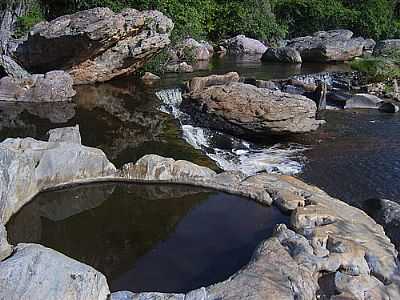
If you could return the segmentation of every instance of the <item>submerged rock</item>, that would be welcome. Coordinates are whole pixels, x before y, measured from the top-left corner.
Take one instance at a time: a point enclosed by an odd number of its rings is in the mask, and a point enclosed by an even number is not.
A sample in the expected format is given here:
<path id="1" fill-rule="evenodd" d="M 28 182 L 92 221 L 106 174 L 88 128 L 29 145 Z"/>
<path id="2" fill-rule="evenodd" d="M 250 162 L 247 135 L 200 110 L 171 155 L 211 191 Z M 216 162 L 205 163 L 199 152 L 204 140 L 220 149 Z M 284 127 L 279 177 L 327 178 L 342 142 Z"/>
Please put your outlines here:
<path id="1" fill-rule="evenodd" d="M 174 24 L 171 20 L 158 11 L 145 11 L 141 12 L 134 9 L 126 9 L 117 15 L 108 8 L 95 8 L 60 17 L 50 22 L 41 22 L 33 27 L 27 40 L 20 44 L 16 50 L 15 55 L 22 64 L 29 70 L 36 73 L 43 73 L 56 69 L 65 69 L 72 75 L 75 84 L 82 84 L 107 81 L 118 76 L 131 74 L 141 67 L 150 59 L 170 43 L 169 36 Z"/>
<path id="2" fill-rule="evenodd" d="M 269 48 L 263 55 L 261 59 L 262 61 L 269 62 L 273 62 L 292 63 L 296 63 L 294 64 L 302 63 L 302 59 L 300 54 L 296 49 L 288 47 L 284 47 L 282 48 Z"/>
<path id="3" fill-rule="evenodd" d="M 348 61 L 363 55 L 365 40 L 362 38 L 353 38 L 353 32 L 346 30 L 333 30 L 331 31 L 321 31 L 317 32 L 312 36 L 300 37 L 288 41 L 287 46 L 295 49 L 300 52 L 303 61 L 318 62 L 335 62 Z"/>
<path id="4" fill-rule="evenodd" d="M 236 136 L 257 137 L 268 135 L 284 135 L 298 133 L 303 133 L 315 130 L 324 122 L 315 119 L 317 108 L 315 103 L 311 100 L 305 97 L 298 95 L 289 94 L 271 90 L 258 88 L 252 85 L 234 82 L 229 84 L 208 86 L 203 89 L 196 89 L 192 92 L 184 95 L 184 100 L 182 104 L 182 108 L 192 115 L 197 124 L 217 130 L 224 131 Z"/>
<path id="5" fill-rule="evenodd" d="M 267 48 L 263 43 L 257 40 L 249 38 L 243 35 L 239 35 L 235 37 L 228 40 L 224 42 L 222 46 L 226 48 L 229 53 L 236 54 L 250 54 L 248 55 L 257 54 L 263 54 L 266 52 Z"/>
<path id="6" fill-rule="evenodd" d="M 34 244 L 19 244 L 16 248 L 14 254 L 8 259 L 0 263 L 0 298 L 12 300 L 50 299 L 59 300 L 69 299 L 84 300 L 106 300 L 109 293 L 109 290 L 105 276 L 94 269 L 65 256 L 60 253 L 48 248 Z"/>

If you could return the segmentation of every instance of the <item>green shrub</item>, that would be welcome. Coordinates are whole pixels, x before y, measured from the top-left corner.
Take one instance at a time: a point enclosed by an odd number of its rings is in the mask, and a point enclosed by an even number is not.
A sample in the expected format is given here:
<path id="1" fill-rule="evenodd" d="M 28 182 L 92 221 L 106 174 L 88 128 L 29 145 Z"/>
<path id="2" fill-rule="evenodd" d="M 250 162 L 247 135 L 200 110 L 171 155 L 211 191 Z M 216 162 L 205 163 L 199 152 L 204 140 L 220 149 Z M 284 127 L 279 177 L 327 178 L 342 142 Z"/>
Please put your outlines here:
<path id="1" fill-rule="evenodd" d="M 41 8 L 38 4 L 33 4 L 33 5 L 29 11 L 23 16 L 22 16 L 17 19 L 16 28 L 14 32 L 14 36 L 18 38 L 22 37 L 23 36 L 28 32 L 30 31 L 33 26 L 42 21 L 45 20 L 43 12 Z"/>

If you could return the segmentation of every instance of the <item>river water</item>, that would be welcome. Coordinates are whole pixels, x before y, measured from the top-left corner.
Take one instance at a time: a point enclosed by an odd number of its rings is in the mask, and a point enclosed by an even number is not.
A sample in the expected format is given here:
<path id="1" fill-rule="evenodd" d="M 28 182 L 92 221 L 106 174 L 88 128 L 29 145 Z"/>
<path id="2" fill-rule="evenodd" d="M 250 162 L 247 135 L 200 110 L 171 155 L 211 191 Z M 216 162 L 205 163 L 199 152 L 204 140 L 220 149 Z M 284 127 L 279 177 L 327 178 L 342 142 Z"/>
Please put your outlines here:
<path id="1" fill-rule="evenodd" d="M 347 111 L 327 111 L 318 116 L 327 121 L 327 125 L 295 142 L 284 141 L 273 144 L 265 142 L 256 144 L 220 133 L 196 127 L 177 107 L 182 83 L 192 77 L 236 71 L 243 76 L 265 80 L 326 71 L 349 71 L 348 65 L 334 65 L 306 64 L 299 66 L 260 63 L 257 58 L 227 58 L 214 60 L 193 74 L 168 74 L 154 87 L 146 87 L 134 78 L 126 78 L 103 84 L 77 87 L 77 95 L 72 103 L 32 104 L 0 103 L 0 140 L 11 137 L 31 137 L 45 140 L 48 129 L 79 124 L 84 145 L 101 148 L 118 167 L 150 153 L 187 160 L 219 170 L 241 170 L 249 174 L 264 171 L 295 175 L 325 190 L 332 195 L 361 208 L 365 200 L 377 197 L 386 198 L 400 203 L 400 161 L 399 114 L 390 115 L 371 110 Z M 39 196 L 41 200 L 32 202 L 9 224 L 10 236 L 15 241 L 31 241 L 28 237 L 36 237 L 35 241 L 47 245 L 98 268 L 110 278 L 112 290 L 127 289 L 138 291 L 183 291 L 224 279 L 246 263 L 258 242 L 270 235 L 274 224 L 288 220 L 274 209 L 267 209 L 240 198 L 213 192 L 198 193 L 193 190 L 173 189 L 168 192 L 168 202 L 154 196 L 160 192 L 138 190 L 112 185 L 100 189 L 86 188 L 61 192 L 56 198 L 81 200 L 89 206 L 83 210 L 74 206 L 77 210 L 69 215 L 56 209 L 50 217 L 40 203 L 47 203 L 49 196 Z M 182 259 L 181 269 L 171 270 L 177 259 Z M 196 244 L 200 241 L 207 242 L 200 250 Z M 132 278 L 139 278 L 138 273 L 144 276 L 134 284 Z M 157 268 L 161 268 L 159 274 L 148 272 Z M 110 225 L 109 236 L 102 235 Z M 188 232 L 195 235 L 196 240 L 190 239 Z M 172 272 L 167 276 L 160 276 L 168 271 Z M 125 212 L 135 212 L 135 217 Z M 154 200 L 149 207 L 148 199 Z M 176 196 L 186 191 L 187 195 Z M 209 236 L 215 230 L 214 238 Z M 49 207 L 55 204 L 44 204 Z M 94 251 L 95 255 L 87 256 Z"/>

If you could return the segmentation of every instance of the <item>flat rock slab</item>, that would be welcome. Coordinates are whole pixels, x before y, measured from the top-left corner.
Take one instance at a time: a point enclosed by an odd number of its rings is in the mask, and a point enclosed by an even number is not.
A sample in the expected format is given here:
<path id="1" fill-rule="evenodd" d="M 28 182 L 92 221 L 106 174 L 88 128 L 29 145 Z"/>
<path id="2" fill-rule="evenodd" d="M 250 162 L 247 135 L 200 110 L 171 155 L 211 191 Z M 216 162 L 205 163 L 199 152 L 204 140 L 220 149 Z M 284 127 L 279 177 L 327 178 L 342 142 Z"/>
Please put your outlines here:
<path id="1" fill-rule="evenodd" d="M 49 299 L 58 300 L 106 300 L 109 293 L 107 282 L 104 275 L 90 267 L 65 256 L 55 251 L 36 244 L 21 244 L 16 247 L 15 252 L 9 259 L 0 263 L 0 299 L 15 300 Z"/>

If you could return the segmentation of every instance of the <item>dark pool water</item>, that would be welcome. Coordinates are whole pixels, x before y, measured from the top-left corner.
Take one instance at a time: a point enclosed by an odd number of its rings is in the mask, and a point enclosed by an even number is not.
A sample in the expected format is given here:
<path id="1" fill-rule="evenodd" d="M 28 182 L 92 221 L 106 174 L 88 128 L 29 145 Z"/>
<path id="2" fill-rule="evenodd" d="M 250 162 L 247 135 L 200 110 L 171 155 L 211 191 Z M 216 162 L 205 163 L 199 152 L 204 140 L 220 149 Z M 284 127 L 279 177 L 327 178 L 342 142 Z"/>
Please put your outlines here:
<path id="1" fill-rule="evenodd" d="M 400 203 L 400 118 L 400 114 L 386 114 L 373 110 L 359 110 L 355 111 L 327 111 L 322 116 L 327 121 L 327 125 L 313 135 L 310 150 L 305 153 L 307 159 L 304 171 L 300 176 L 308 182 L 315 184 L 329 193 L 354 205 L 362 207 L 364 201 L 371 198 L 386 198 Z"/>
<path id="2" fill-rule="evenodd" d="M 40 243 L 96 268 L 107 276 L 112 291 L 123 290 L 144 291 L 183 292 L 224 280 L 248 263 L 257 245 L 270 236 L 276 224 L 288 222 L 288 217 L 283 215 L 275 207 L 265 207 L 245 198 L 188 186 L 117 184 L 97 184 L 77 187 L 66 190 L 46 192 L 39 195 L 19 212 L 7 225 L 9 239 L 12 243 L 25 242 Z"/>

